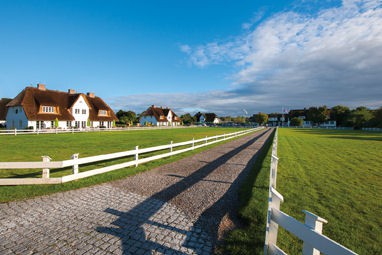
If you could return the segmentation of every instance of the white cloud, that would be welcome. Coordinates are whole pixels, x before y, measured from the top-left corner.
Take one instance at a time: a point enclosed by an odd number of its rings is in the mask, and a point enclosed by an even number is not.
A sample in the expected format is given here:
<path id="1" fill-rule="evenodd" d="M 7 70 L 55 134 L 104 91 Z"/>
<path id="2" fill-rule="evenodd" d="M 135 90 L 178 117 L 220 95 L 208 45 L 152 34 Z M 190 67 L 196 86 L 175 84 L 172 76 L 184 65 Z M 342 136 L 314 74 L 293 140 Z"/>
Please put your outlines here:
<path id="1" fill-rule="evenodd" d="M 247 29 L 242 35 L 225 42 L 213 42 L 194 47 L 188 46 L 187 51 L 191 61 L 194 65 L 205 68 L 212 64 L 227 63 L 234 64 L 233 70 L 238 70 L 233 76 L 235 87 L 230 93 L 237 98 L 232 100 L 232 105 L 249 98 L 260 106 L 284 105 L 301 106 L 319 105 L 323 104 L 332 105 L 340 103 L 354 106 L 362 104 L 373 106 L 382 104 L 382 4 L 380 0 L 357 1 L 345 0 L 341 6 L 322 10 L 314 15 L 294 12 L 287 12 L 276 14 L 252 28 L 251 22 L 243 24 L 243 28 Z M 211 105 L 220 103 L 219 99 L 214 101 Z M 229 104 L 228 99 L 223 100 Z"/>
<path id="2" fill-rule="evenodd" d="M 280 111 L 282 107 L 297 108 L 327 104 L 329 107 L 339 104 L 343 104 L 352 107 L 363 105 L 376 108 L 382 105 L 382 1 L 353 1 L 347 0 L 339 7 L 324 9 L 313 15 L 290 12 L 279 13 L 255 25 L 250 21 L 242 35 L 230 40 L 219 42 L 211 42 L 204 45 L 192 46 L 185 44 L 180 46 L 180 50 L 189 56 L 190 62 L 201 68 L 207 68 L 210 64 L 231 63 L 233 72 L 233 89 L 195 93 L 155 94 L 135 95 L 111 99 L 109 104 L 115 109 L 130 109 L 141 112 L 152 104 L 171 107 L 176 113 L 181 114 L 188 112 L 195 113 L 199 111 L 215 112 L 219 115 L 243 115 L 243 108 L 251 114 L 261 111 L 271 112 Z"/>

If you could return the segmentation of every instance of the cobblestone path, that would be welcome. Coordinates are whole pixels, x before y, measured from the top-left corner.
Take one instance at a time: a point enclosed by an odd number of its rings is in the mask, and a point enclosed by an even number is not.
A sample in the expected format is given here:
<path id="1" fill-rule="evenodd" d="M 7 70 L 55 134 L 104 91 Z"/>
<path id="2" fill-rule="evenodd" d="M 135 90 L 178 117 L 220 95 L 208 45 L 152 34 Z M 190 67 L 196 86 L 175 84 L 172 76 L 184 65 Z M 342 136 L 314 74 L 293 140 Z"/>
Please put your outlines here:
<path id="1" fill-rule="evenodd" d="M 0 204 L 0 254 L 212 254 L 216 243 L 223 218 L 229 216 L 237 201 L 237 188 L 246 171 L 250 170 L 257 152 L 270 133 L 265 131 L 247 136 L 184 159 L 123 180 L 67 192 L 20 201 Z"/>

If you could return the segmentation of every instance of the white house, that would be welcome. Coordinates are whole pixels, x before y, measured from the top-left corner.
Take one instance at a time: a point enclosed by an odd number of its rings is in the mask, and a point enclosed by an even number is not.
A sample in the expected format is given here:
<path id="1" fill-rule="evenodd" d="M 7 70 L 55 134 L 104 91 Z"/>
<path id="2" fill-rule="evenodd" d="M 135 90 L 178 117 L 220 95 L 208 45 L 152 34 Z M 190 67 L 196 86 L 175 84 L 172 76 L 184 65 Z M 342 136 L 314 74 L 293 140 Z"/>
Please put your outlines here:
<path id="1" fill-rule="evenodd" d="M 208 123 L 213 124 L 220 124 L 221 122 L 221 121 L 217 116 L 215 113 L 207 113 L 201 114 L 203 113 L 199 113 L 197 114 L 198 118 L 197 122 L 198 122 L 202 124 Z"/>
<path id="2" fill-rule="evenodd" d="M 162 126 L 178 126 L 182 123 L 180 119 L 171 109 L 167 108 L 157 107 L 154 105 L 150 106 L 147 110 L 140 114 L 140 125 L 145 126 L 143 125 Z"/>
<path id="3" fill-rule="evenodd" d="M 44 84 L 38 84 L 37 88 L 31 87 L 27 87 L 21 92 L 11 101 L 7 105 L 8 110 L 6 115 L 7 129 L 21 129 L 30 128 L 34 129 L 57 128 L 63 129 L 72 128 L 76 128 L 83 129 L 89 127 L 106 127 L 111 128 L 117 119 L 114 113 L 111 109 L 101 98 L 97 97 L 92 93 L 82 94 L 84 93 L 76 93 L 75 90 L 69 89 L 68 92 L 64 92 L 53 90 L 47 90 Z"/>

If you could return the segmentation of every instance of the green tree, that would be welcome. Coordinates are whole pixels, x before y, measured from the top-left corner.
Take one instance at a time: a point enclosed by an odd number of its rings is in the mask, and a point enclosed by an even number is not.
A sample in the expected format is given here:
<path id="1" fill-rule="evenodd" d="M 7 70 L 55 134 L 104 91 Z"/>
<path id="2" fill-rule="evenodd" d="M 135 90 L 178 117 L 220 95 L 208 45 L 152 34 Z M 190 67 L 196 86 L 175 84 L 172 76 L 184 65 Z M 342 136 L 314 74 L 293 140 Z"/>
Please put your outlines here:
<path id="1" fill-rule="evenodd" d="M 350 109 L 347 107 L 342 105 L 338 105 L 331 108 L 330 113 L 330 118 L 331 120 L 335 120 L 337 124 L 337 126 L 343 127 L 345 126 L 349 126 L 349 120 L 348 122 L 350 115 Z"/>
<path id="2" fill-rule="evenodd" d="M 192 117 L 190 113 L 186 113 L 186 114 L 180 116 L 181 121 L 182 119 L 183 124 L 188 125 L 190 125 L 194 123 L 195 121 L 194 117 Z"/>
<path id="3" fill-rule="evenodd" d="M 119 110 L 116 114 L 117 117 L 119 121 L 118 122 L 119 124 L 132 125 L 137 122 L 137 116 L 135 112 L 131 111 L 127 111 Z"/>
<path id="4" fill-rule="evenodd" d="M 367 108 L 362 106 L 363 107 L 358 107 L 354 110 L 351 113 L 350 117 L 350 121 L 352 125 L 355 129 L 359 129 L 363 127 L 367 127 L 369 124 L 370 120 L 374 117 L 371 111 Z"/>
<path id="5" fill-rule="evenodd" d="M 303 120 L 297 117 L 293 117 L 290 121 L 290 126 L 299 126 L 299 127 L 303 125 Z"/>
<path id="6" fill-rule="evenodd" d="M 319 107 L 310 107 L 307 112 L 307 120 L 314 122 L 312 123 L 314 124 L 318 124 L 324 122 L 329 119 L 329 111 L 327 107 L 325 106 L 321 106 Z"/>
<path id="7" fill-rule="evenodd" d="M 255 115 L 255 121 L 260 125 L 266 124 L 268 121 L 268 115 L 265 113 L 263 113 L 259 112 L 259 113 Z"/>
<path id="8" fill-rule="evenodd" d="M 378 109 L 374 111 L 373 126 L 376 127 L 382 128 L 382 107 L 378 108 Z"/>
<path id="9" fill-rule="evenodd" d="M 59 126 L 59 121 L 57 117 L 55 120 L 55 124 L 54 122 L 55 126 L 55 128 L 58 128 Z"/>

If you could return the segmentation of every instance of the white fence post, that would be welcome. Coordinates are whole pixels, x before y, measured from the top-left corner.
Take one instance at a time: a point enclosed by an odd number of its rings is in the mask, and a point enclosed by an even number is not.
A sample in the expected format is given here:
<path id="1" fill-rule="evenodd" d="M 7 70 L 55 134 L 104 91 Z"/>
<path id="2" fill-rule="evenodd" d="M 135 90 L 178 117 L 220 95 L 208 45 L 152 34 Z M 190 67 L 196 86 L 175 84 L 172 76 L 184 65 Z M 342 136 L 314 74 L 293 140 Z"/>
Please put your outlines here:
<path id="1" fill-rule="evenodd" d="M 139 166 L 138 165 L 139 156 L 138 155 L 139 146 L 136 146 L 135 149 L 136 150 L 135 157 L 135 167 Z"/>
<path id="2" fill-rule="evenodd" d="M 45 178 L 50 178 L 50 169 L 48 168 L 43 168 L 42 171 L 42 178 L 47 179 Z M 51 158 L 48 156 L 42 156 L 43 163 L 44 162 L 50 162 Z"/>
<path id="3" fill-rule="evenodd" d="M 280 208 L 280 203 L 283 202 L 283 196 L 279 193 L 272 187 L 270 187 L 269 193 L 269 202 L 267 220 L 266 234 L 265 241 L 264 254 L 268 254 L 268 249 L 269 249 L 274 246 L 276 246 L 277 241 L 278 229 L 278 224 L 273 221 L 272 220 L 272 209 L 276 209 L 279 210 Z"/>
<path id="4" fill-rule="evenodd" d="M 14 131 L 14 135 L 17 136 L 17 129 L 15 127 Z"/>
<path id="5" fill-rule="evenodd" d="M 305 214 L 305 225 L 313 230 L 318 233 L 322 234 L 323 227 L 323 223 L 328 223 L 328 221 L 308 211 L 304 210 L 303 211 Z M 316 249 L 310 244 L 304 241 L 302 254 L 305 255 L 320 255 L 320 251 Z"/>
<path id="6" fill-rule="evenodd" d="M 73 165 L 73 174 L 78 174 L 79 172 L 78 162 L 76 161 L 78 161 L 79 153 L 75 153 L 77 154 L 73 154 L 71 157 L 71 160 L 72 158 L 75 162 Z"/>
<path id="7" fill-rule="evenodd" d="M 194 150 L 195 145 L 194 141 L 194 137 L 192 140 L 192 150 Z"/>
<path id="8" fill-rule="evenodd" d="M 173 141 L 171 141 L 170 144 L 170 152 L 173 152 Z"/>
<path id="9" fill-rule="evenodd" d="M 270 183 L 272 187 L 276 189 L 277 175 L 277 170 L 278 160 L 279 158 L 272 154 L 271 159 L 271 183 Z"/>
<path id="10" fill-rule="evenodd" d="M 205 144 L 207 144 L 207 135 L 205 138 Z"/>

